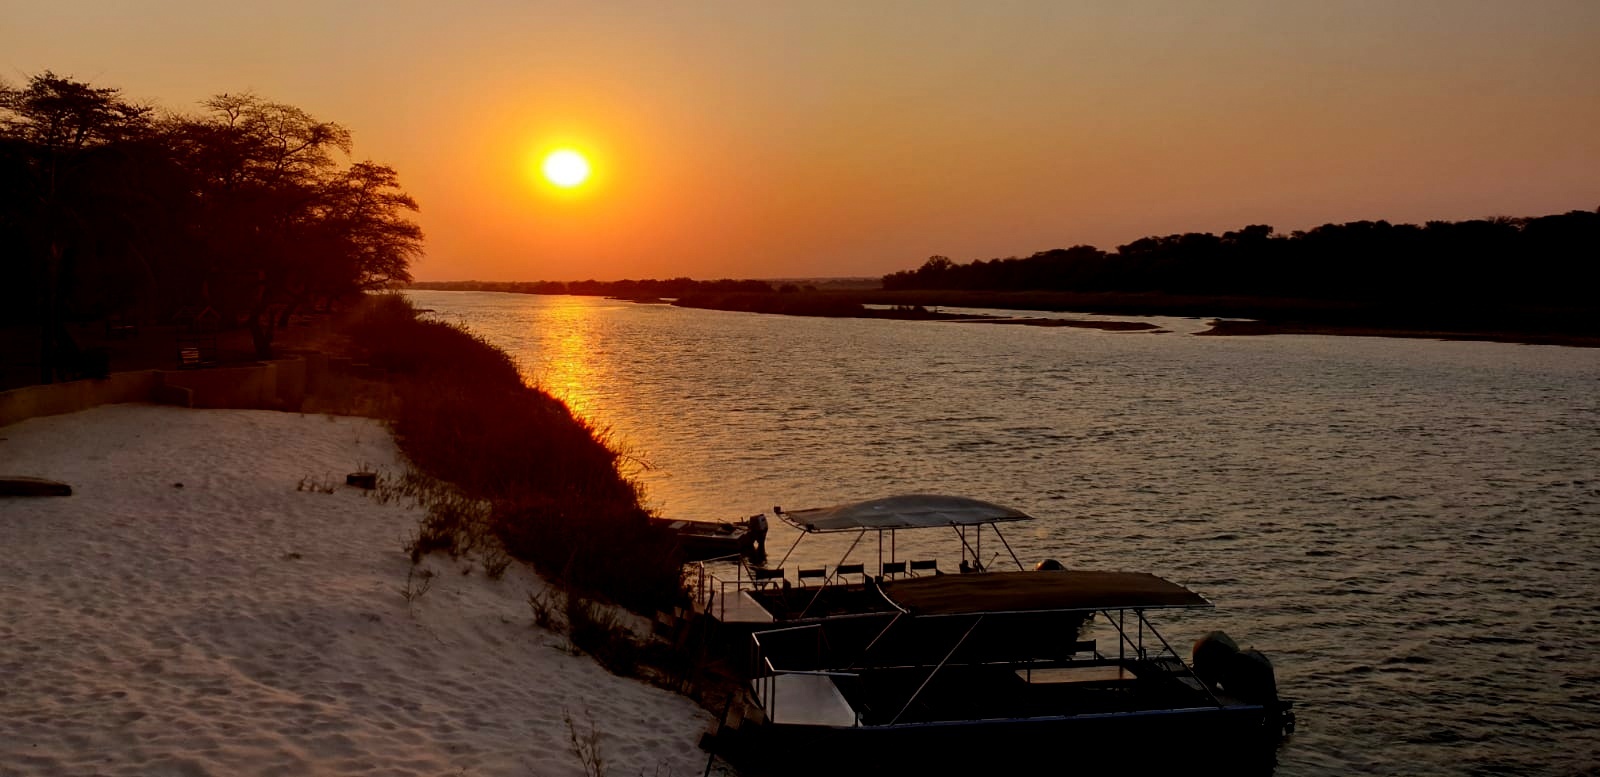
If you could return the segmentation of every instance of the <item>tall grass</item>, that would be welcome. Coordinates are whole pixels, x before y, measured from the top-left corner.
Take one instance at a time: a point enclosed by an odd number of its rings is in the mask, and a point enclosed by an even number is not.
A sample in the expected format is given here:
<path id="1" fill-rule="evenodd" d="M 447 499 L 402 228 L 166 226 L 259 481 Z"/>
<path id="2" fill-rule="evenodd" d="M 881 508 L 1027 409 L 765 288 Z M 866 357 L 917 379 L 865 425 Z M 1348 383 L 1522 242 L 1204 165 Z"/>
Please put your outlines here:
<path id="1" fill-rule="evenodd" d="M 606 437 L 552 396 L 525 383 L 510 356 L 459 326 L 419 319 L 410 302 L 397 295 L 377 295 L 348 324 L 353 347 L 374 366 L 387 370 L 398 398 L 391 420 L 400 447 L 418 469 L 455 487 L 466 497 L 490 501 L 489 528 L 512 556 L 531 562 L 543 573 L 577 589 L 643 612 L 669 605 L 683 596 L 671 535 L 649 523 L 638 484 L 621 474 L 622 456 Z"/>

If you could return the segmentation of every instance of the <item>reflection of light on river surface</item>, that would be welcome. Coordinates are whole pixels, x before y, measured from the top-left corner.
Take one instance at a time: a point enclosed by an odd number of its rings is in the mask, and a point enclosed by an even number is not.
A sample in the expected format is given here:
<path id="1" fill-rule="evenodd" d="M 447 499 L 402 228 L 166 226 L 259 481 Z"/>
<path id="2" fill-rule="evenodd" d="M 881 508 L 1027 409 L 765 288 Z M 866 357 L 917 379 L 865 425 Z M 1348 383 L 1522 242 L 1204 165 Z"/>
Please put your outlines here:
<path id="1" fill-rule="evenodd" d="M 550 298 L 555 303 L 545 310 L 545 316 L 539 325 L 545 329 L 541 338 L 543 348 L 537 357 L 537 364 L 521 364 L 525 377 L 565 403 L 579 416 L 592 421 L 600 421 L 594 416 L 596 387 L 605 380 L 608 361 L 596 357 L 593 330 L 596 325 L 594 308 L 590 305 L 574 304 L 576 298 L 561 296 Z"/>

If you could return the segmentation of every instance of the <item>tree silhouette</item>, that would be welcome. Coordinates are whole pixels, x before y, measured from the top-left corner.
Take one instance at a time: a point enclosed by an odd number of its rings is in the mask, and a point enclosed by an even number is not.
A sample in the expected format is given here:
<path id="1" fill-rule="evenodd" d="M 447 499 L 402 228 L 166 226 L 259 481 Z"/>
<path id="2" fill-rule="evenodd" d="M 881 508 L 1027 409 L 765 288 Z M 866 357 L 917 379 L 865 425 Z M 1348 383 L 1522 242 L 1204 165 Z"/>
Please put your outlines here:
<path id="1" fill-rule="evenodd" d="M 19 89 L 0 83 L 0 245 L 6 257 L 4 271 L 32 294 L 19 294 L 0 316 L 39 324 L 44 382 L 68 376 L 73 346 L 62 321 L 114 314 L 161 322 L 183 306 L 213 306 L 226 324 L 249 325 L 259 358 L 270 358 L 273 331 L 296 310 L 411 277 L 407 266 L 422 253 L 422 230 L 411 218 L 419 206 L 401 189 L 395 169 L 369 160 L 346 164 L 352 145 L 350 131 L 297 108 L 248 94 L 222 94 L 205 101 L 199 115 L 163 114 L 125 100 L 118 89 L 93 86 L 46 71 Z"/>

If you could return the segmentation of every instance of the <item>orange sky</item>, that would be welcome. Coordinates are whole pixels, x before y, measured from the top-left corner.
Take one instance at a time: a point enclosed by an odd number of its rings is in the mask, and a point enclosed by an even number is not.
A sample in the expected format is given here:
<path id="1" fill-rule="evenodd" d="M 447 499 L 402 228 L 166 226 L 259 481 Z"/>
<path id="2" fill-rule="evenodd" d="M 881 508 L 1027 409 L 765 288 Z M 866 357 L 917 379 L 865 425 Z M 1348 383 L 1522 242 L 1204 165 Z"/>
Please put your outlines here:
<path id="1" fill-rule="evenodd" d="M 124 90 L 128 96 L 185 111 L 216 92 L 250 90 L 352 128 L 358 156 L 392 164 L 423 208 L 429 255 L 414 268 L 418 279 L 563 280 L 588 278 L 865 276 L 914 267 L 936 252 L 964 261 L 1085 243 L 1111 248 L 1144 235 L 1269 223 L 1283 231 L 1362 218 L 1412 222 L 1600 208 L 1600 4 L 1591 0 L 1236 2 L 1040 2 L 556 3 L 510 0 L 227 3 L 193 1 L 8 1 L 0 15 L 0 77 L 15 85 L 44 69 Z M 580 196 L 553 197 L 530 183 L 530 155 L 562 142 L 590 153 L 596 177 Z"/>

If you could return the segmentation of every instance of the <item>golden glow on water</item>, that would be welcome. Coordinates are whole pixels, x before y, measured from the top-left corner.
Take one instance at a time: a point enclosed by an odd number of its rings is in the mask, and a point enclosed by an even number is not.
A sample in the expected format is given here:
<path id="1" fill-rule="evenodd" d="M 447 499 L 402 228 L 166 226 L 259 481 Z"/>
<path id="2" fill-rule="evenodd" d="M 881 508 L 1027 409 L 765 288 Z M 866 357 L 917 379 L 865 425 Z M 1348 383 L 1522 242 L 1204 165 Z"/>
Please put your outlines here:
<path id="1" fill-rule="evenodd" d="M 525 371 L 532 367 L 530 378 L 547 391 L 566 403 L 577 416 L 590 420 L 596 420 L 593 415 L 597 391 L 606 377 L 607 361 L 596 357 L 592 334 L 595 324 L 596 308 L 582 303 L 586 300 L 568 297 L 554 297 L 559 304 L 552 305 L 545 313 L 547 318 L 539 325 L 546 329 L 541 338 L 544 348 L 536 365 L 524 365 Z"/>

